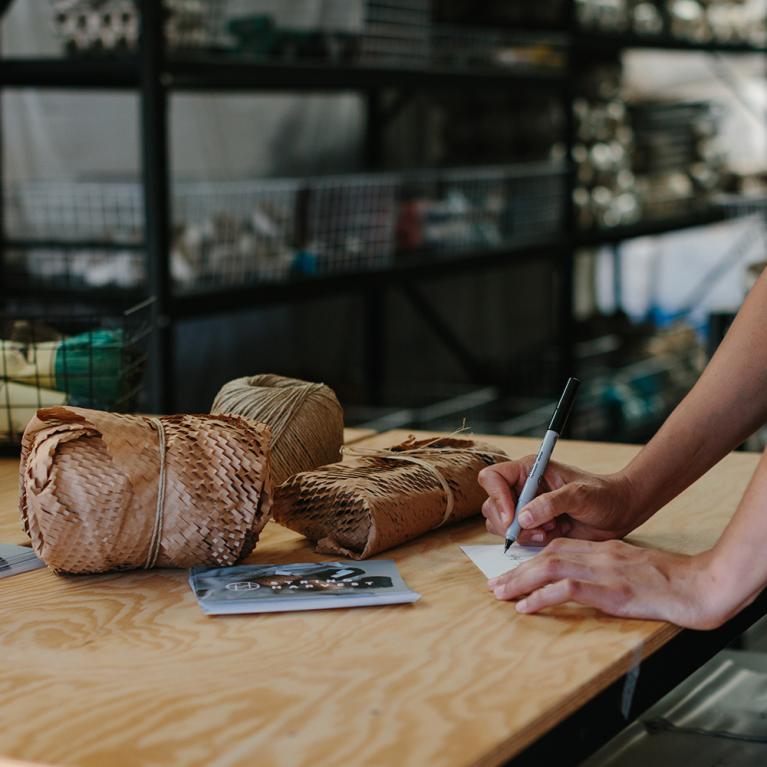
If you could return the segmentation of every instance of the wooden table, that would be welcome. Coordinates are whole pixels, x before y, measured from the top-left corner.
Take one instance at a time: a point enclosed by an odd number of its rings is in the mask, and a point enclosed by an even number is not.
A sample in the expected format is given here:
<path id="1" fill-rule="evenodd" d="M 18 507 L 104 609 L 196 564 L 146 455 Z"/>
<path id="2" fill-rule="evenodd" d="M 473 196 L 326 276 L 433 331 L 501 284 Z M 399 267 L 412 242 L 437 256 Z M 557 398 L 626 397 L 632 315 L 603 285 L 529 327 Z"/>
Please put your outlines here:
<path id="1" fill-rule="evenodd" d="M 375 430 L 363 428 L 344 428 L 344 444 L 349 445 L 371 437 L 376 434 Z"/>
<path id="2" fill-rule="evenodd" d="M 198 609 L 182 571 L 159 571 L 87 577 L 59 577 L 41 570 L 0 581 L 0 681 L 0 755 L 58 765 L 133 767 L 275 765 L 497 765 L 518 754 L 540 763 L 541 736 L 554 731 L 565 763 L 578 752 L 578 744 L 560 739 L 585 710 L 588 725 L 605 739 L 620 722 L 620 696 L 627 672 L 644 658 L 636 694 L 641 700 L 643 680 L 657 687 L 656 674 L 644 671 L 670 647 L 685 651 L 663 678 L 670 683 L 688 659 L 695 663 L 726 637 L 718 633 L 686 632 L 666 623 L 614 619 L 571 605 L 537 616 L 518 616 L 511 604 L 497 602 L 485 587 L 485 579 L 458 548 L 459 544 L 496 542 L 478 518 L 439 531 L 390 552 L 407 583 L 424 596 L 417 605 L 257 616 L 207 617 Z M 753 454 L 734 454 L 630 537 L 637 543 L 693 553 L 711 546 L 724 527 L 758 460 Z M 596 471 L 614 471 L 636 452 L 636 447 L 562 441 L 557 458 Z M 300 537 L 270 522 L 250 562 L 319 561 Z M 5 536 L 15 512 L 7 467 L 3 467 L 0 518 Z M 488 437 L 514 457 L 536 449 L 537 440 Z M 405 434 L 394 432 L 364 441 L 367 446 L 391 445 Z"/>

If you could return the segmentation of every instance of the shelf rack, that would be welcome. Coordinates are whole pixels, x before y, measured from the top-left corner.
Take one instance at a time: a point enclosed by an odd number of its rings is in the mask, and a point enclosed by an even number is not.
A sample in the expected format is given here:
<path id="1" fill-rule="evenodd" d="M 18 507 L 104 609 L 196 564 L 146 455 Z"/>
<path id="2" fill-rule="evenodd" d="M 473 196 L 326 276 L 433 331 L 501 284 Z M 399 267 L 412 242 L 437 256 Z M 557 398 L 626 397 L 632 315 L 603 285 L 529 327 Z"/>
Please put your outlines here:
<path id="1" fill-rule="evenodd" d="M 115 90 L 137 92 L 140 96 L 142 177 L 146 241 L 134 247 L 145 251 L 147 281 L 145 295 L 155 296 L 155 336 L 151 354 L 152 410 L 170 413 L 174 400 L 174 322 L 184 318 L 256 308 L 270 303 L 298 301 L 331 293 L 356 292 L 366 296 L 366 374 L 373 402 L 384 375 L 382 356 L 378 354 L 384 334 L 382 291 L 397 285 L 412 297 L 419 280 L 475 268 L 490 269 L 531 258 L 547 258 L 560 277 L 559 346 L 563 373 L 572 373 L 573 343 L 571 326 L 574 259 L 577 248 L 614 244 L 626 239 L 712 223 L 724 217 L 714 209 L 667 220 L 586 233 L 576 231 L 571 203 L 573 175 L 571 166 L 567 174 L 565 229 L 509 247 L 473 251 L 438 259 L 414 258 L 407 263 L 365 272 L 351 272 L 236 288 L 173 292 L 169 272 L 170 232 L 170 190 L 168 112 L 169 97 L 176 91 L 256 92 L 261 91 L 356 91 L 366 96 L 368 125 L 366 160 L 373 169 L 381 163 L 382 88 L 398 88 L 403 94 L 419 89 L 503 86 L 520 92 L 550 89 L 562 98 L 566 116 L 565 141 L 568 151 L 575 143 L 571 103 L 575 95 L 573 68 L 581 58 L 614 54 L 629 47 L 745 54 L 767 52 L 763 48 L 742 44 L 695 44 L 667 37 L 614 36 L 577 30 L 573 0 L 567 4 L 564 32 L 560 36 L 570 65 L 559 71 L 486 68 L 463 70 L 430 68 L 273 64 L 214 56 L 169 56 L 162 30 L 162 4 L 151 0 L 137 0 L 141 16 L 140 43 L 136 55 L 98 59 L 4 58 L 0 70 L 0 88 Z M 433 307 L 420 307 L 422 315 L 473 373 L 485 377 L 478 384 L 497 384 L 450 332 Z M 134 291 L 98 290 L 98 301 L 127 303 L 141 296 Z M 4 239 L 0 218 L 0 287 L 3 283 L 2 247 L 54 244 L 50 242 L 20 243 Z M 75 301 L 93 300 L 92 290 L 68 290 L 65 297 Z M 65 298 L 61 292 L 34 290 L 35 299 Z M 0 18 L 11 2 L 0 2 Z M 0 300 L 12 297 L 3 291 Z"/>

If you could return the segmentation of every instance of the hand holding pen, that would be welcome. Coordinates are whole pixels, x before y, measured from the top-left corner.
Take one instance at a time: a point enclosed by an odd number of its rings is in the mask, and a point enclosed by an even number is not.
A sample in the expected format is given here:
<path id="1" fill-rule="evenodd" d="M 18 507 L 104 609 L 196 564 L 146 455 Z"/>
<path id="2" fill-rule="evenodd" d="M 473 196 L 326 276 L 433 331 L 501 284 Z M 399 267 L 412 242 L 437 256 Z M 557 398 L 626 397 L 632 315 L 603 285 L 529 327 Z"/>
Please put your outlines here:
<path id="1" fill-rule="evenodd" d="M 493 465 L 480 472 L 479 482 L 489 495 L 482 508 L 488 531 L 503 537 L 516 517 L 521 527 L 517 540 L 523 545 L 543 546 L 555 537 L 567 537 L 596 541 L 622 537 L 635 527 L 638 521 L 630 503 L 631 492 L 620 475 L 596 475 L 550 460 L 538 480 L 537 495 L 525 505 L 518 502 L 538 456 L 531 455 L 520 459 Z"/>

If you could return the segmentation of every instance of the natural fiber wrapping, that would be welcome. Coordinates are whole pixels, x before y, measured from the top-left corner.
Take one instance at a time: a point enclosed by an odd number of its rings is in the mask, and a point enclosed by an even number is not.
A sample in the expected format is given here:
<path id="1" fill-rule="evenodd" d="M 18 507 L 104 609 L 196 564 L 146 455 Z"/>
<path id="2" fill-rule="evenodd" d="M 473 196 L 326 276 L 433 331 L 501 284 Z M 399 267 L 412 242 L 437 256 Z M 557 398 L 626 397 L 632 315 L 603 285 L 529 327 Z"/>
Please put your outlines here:
<path id="1" fill-rule="evenodd" d="M 503 452 L 488 444 L 467 439 L 439 438 L 417 441 L 412 438 L 402 444 L 383 450 L 347 450 L 351 457 L 346 461 L 295 475 L 276 489 L 273 513 L 275 521 L 306 536 L 320 553 L 363 559 L 415 538 L 444 524 L 464 519 L 478 513 L 487 496 L 476 480 L 479 471 L 487 466 L 507 458 Z"/>
<path id="2" fill-rule="evenodd" d="M 343 443 L 343 410 L 333 390 L 324 384 L 308 382 L 272 374 L 262 374 L 233 380 L 225 384 L 217 394 L 211 409 L 211 413 L 237 415 L 271 426 L 272 474 L 275 487 L 294 474 L 338 461 Z"/>
<path id="3" fill-rule="evenodd" d="M 269 427 L 234 416 L 181 415 L 158 418 L 121 415 L 70 407 L 41 408 L 23 433 L 20 472 L 22 521 L 37 556 L 59 573 L 93 573 L 153 566 L 186 568 L 195 565 L 230 565 L 251 552 L 270 515 L 272 497 L 270 476 Z"/>

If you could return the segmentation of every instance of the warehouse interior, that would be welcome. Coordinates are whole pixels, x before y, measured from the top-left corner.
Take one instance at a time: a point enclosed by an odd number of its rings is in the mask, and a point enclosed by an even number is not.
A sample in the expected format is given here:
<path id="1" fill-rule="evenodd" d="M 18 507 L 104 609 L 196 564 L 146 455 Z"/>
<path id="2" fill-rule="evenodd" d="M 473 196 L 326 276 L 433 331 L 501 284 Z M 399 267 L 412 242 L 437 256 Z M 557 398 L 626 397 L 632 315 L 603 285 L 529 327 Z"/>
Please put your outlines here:
<path id="1" fill-rule="evenodd" d="M 345 426 L 382 433 L 392 429 L 542 438 L 567 377 L 582 381 L 565 437 L 592 442 L 646 444 L 697 381 L 767 262 L 767 4 L 766 0 L 277 0 L 0 0 L 0 293 L 4 349 L 68 340 L 73 368 L 64 387 L 13 377 L 4 353 L 0 373 L 0 441 L 4 454 L 18 457 L 22 431 L 39 408 L 67 405 L 124 413 L 208 413 L 223 383 L 244 376 L 269 373 L 329 385 L 343 406 Z M 763 707 L 767 697 L 767 628 L 757 623 L 583 764 L 622 767 L 650 763 L 755 765 L 767 762 Z M 113 354 L 114 375 L 107 381 L 94 375 L 94 354 Z M 741 451 L 762 451 L 767 443 L 764 427 L 739 446 Z M 119 334 L 119 349 L 98 344 Z"/>

